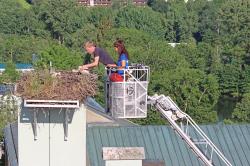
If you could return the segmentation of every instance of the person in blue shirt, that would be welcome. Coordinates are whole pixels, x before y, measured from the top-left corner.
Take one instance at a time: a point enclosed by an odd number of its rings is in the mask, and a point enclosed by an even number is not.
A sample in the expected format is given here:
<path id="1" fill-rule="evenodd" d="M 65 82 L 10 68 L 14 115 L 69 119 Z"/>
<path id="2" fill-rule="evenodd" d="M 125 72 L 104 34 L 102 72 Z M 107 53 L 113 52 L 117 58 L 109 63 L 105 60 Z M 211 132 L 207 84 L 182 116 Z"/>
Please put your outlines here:
<path id="1" fill-rule="evenodd" d="M 120 69 L 127 69 L 129 64 L 129 55 L 125 47 L 123 40 L 119 39 L 118 39 L 114 42 L 114 46 L 115 50 L 118 54 L 119 55 L 117 63 L 117 67 L 118 69 L 117 73 L 122 76 L 124 75 L 124 70 L 118 70 Z"/>

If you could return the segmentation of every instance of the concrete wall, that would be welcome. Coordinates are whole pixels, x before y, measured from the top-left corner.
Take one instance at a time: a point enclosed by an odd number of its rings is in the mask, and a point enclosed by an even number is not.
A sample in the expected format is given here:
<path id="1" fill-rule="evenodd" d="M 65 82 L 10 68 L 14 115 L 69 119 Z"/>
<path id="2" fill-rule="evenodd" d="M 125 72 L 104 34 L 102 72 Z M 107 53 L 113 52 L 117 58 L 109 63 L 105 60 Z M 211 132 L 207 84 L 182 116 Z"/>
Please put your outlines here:
<path id="1" fill-rule="evenodd" d="M 145 155 L 144 148 L 142 147 L 103 147 L 102 157 L 105 162 L 105 166 L 142 166 L 142 160 L 145 159 Z"/>
<path id="2" fill-rule="evenodd" d="M 66 141 L 64 137 L 66 127 L 64 123 L 65 113 L 64 109 L 47 108 L 39 109 L 37 117 L 38 122 L 37 125 L 37 140 L 34 139 L 34 130 L 36 126 L 32 125 L 33 119 L 33 114 L 34 110 L 22 107 L 20 110 L 18 121 L 18 147 L 19 151 L 18 155 L 19 161 L 19 166 L 73 166 L 86 166 L 86 109 L 83 104 L 79 109 L 72 110 L 69 114 L 68 135 L 68 140 Z"/>

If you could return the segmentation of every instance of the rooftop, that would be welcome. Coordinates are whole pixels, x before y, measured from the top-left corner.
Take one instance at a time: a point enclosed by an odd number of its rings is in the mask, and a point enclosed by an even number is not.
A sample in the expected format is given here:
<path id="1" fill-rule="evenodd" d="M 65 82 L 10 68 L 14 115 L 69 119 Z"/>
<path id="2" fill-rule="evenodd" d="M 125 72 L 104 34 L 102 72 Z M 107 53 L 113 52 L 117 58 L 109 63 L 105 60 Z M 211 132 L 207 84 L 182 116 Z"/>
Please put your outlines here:
<path id="1" fill-rule="evenodd" d="M 145 157 L 146 161 L 150 161 L 146 164 L 154 163 L 152 161 L 156 161 L 154 165 L 179 166 L 199 166 L 203 164 L 186 144 L 174 131 L 169 125 L 159 126 L 137 126 L 124 120 L 123 122 L 117 121 L 105 113 L 101 106 L 91 98 L 87 98 L 84 105 L 88 106 L 87 115 L 87 122 L 89 117 L 89 111 L 91 111 L 91 117 L 97 117 L 88 122 L 87 129 L 87 166 L 104 166 L 105 164 L 102 154 L 103 152 L 103 147 L 144 147 Z M 250 158 L 248 157 L 250 153 L 250 124 L 240 125 L 228 125 L 218 124 L 216 125 L 204 125 L 200 126 L 207 135 L 233 165 L 242 166 L 250 165 Z M 14 123 L 7 126 L 4 131 L 7 154 L 8 154 L 8 160 L 11 164 L 11 166 L 18 166 L 18 161 L 17 128 L 17 124 Z M 215 156 L 213 156 L 214 165 L 218 166 L 224 164 Z M 189 133 L 194 133 L 191 129 Z"/>
<path id="2" fill-rule="evenodd" d="M 163 160 L 166 166 L 198 166 L 203 165 L 194 154 L 187 146 L 185 142 L 174 132 L 170 126 L 128 126 L 106 127 L 97 126 L 93 127 L 88 127 L 87 132 L 87 147 L 90 164 L 92 166 L 104 166 L 104 161 L 102 158 L 102 147 L 144 147 L 146 159 L 149 160 Z M 233 165 L 242 166 L 250 165 L 250 158 L 248 157 L 250 153 L 250 132 L 250 125 L 206 125 L 201 127 L 208 136 L 217 146 Z M 214 158 L 214 165 L 222 165 L 218 158 Z"/>
<path id="3" fill-rule="evenodd" d="M 16 65 L 16 69 L 18 70 L 27 69 L 32 69 L 33 68 L 32 64 L 21 63 L 17 63 Z M 0 70 L 3 69 L 7 68 L 6 67 L 6 64 L 0 63 Z"/>
<path id="4" fill-rule="evenodd" d="M 166 166 L 198 166 L 203 165 L 194 154 L 187 146 L 185 142 L 174 132 L 170 126 L 91 126 L 93 125 L 87 127 L 87 153 L 89 165 L 87 166 L 104 166 L 105 164 L 102 155 L 102 151 L 103 147 L 144 147 L 145 155 L 145 159 L 149 161 L 160 161 L 164 162 Z M 232 164 L 232 165 L 243 166 L 250 165 L 250 158 L 248 157 L 250 153 L 250 130 L 250 124 L 245 125 L 206 125 L 201 127 L 208 136 L 217 146 Z M 11 166 L 17 166 L 18 161 L 17 156 L 18 151 L 17 138 L 17 123 L 9 125 L 5 128 L 5 139 L 9 160 L 11 162 Z M 217 158 L 214 158 L 214 165 L 218 166 L 223 165 Z"/>

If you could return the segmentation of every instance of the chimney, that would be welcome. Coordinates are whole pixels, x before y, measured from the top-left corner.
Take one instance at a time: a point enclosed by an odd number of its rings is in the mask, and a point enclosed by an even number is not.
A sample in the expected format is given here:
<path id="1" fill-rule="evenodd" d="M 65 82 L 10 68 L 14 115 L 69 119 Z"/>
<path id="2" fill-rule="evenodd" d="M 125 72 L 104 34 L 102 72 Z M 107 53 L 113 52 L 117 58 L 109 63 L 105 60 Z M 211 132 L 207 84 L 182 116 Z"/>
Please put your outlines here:
<path id="1" fill-rule="evenodd" d="M 145 157 L 144 148 L 142 147 L 103 147 L 103 160 L 105 160 L 105 166 L 142 166 L 142 160 L 146 158 Z"/>
<path id="2" fill-rule="evenodd" d="M 47 100 L 25 100 L 19 110 L 18 125 L 18 158 L 19 166 L 86 166 L 86 109 L 84 105 L 79 103 L 79 101 L 69 101 Z"/>

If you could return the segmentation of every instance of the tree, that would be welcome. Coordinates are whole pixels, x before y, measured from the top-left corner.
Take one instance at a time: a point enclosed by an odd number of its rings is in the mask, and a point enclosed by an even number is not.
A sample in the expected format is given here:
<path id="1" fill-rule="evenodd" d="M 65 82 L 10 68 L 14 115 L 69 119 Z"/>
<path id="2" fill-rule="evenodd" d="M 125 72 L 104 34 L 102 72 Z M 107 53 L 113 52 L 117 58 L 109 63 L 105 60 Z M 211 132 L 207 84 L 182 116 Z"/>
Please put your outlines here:
<path id="1" fill-rule="evenodd" d="M 98 34 L 98 30 L 93 24 L 87 23 L 89 24 L 85 24 L 82 28 L 77 30 L 76 32 L 71 35 L 71 39 L 70 41 L 66 41 L 66 46 L 69 46 L 76 50 L 77 50 L 81 51 L 78 49 L 82 48 L 82 44 L 87 41 L 90 40 L 95 42 L 99 40 L 97 40 Z"/>
<path id="2" fill-rule="evenodd" d="M 148 33 L 160 39 L 163 39 L 166 31 L 165 28 L 166 20 L 163 15 L 160 14 L 147 7 L 143 8 L 140 8 L 132 6 L 128 6 L 119 10 L 117 15 L 115 19 L 115 23 L 116 27 L 121 27 L 134 28 Z"/>
<path id="3" fill-rule="evenodd" d="M 162 93 L 169 96 L 173 98 L 174 101 L 178 103 L 179 107 L 185 112 L 186 112 L 193 118 L 198 122 L 202 123 L 215 122 L 217 121 L 217 116 L 215 110 L 214 112 L 214 107 L 218 100 L 219 96 L 219 87 L 218 83 L 216 79 L 213 75 L 206 75 L 204 72 L 197 69 L 192 69 L 179 67 L 173 70 L 162 71 L 159 75 L 160 79 L 153 75 L 151 80 L 158 80 L 153 83 L 154 87 L 152 88 L 158 91 L 156 92 L 160 94 Z"/>
<path id="4" fill-rule="evenodd" d="M 17 2 L 18 1 L 12 0 L 7 1 L 3 0 L 0 0 L 0 12 L 1 10 L 0 19 L 0 32 L 2 33 L 11 34 L 15 34 L 19 32 L 20 30 L 20 25 L 22 22 L 22 16 L 24 12 L 23 8 L 21 8 Z"/>
<path id="5" fill-rule="evenodd" d="M 35 12 L 34 8 L 29 9 L 31 10 L 27 10 L 23 13 L 22 17 L 22 21 L 20 27 L 20 34 L 25 35 L 34 35 L 39 36 L 45 38 L 49 38 L 50 34 L 49 33 L 47 29 L 46 31 L 46 25 L 39 19 L 39 15 L 37 15 L 36 10 Z"/>
<path id="6" fill-rule="evenodd" d="M 201 57 L 201 63 L 203 58 L 204 58 L 205 68 L 205 70 L 204 70 L 206 73 L 213 74 L 217 76 L 218 76 L 218 72 L 222 69 L 222 64 L 220 55 L 218 53 L 216 48 L 214 48 L 214 46 L 209 43 L 204 42 L 200 42 L 197 47 L 199 56 L 199 57 L 198 61 Z"/>
<path id="7" fill-rule="evenodd" d="M 224 3 L 221 8 L 218 12 L 220 19 L 221 28 L 220 29 L 220 35 L 224 37 L 221 38 L 223 43 L 233 45 L 239 45 L 244 47 L 249 42 L 250 30 L 249 32 L 250 20 L 248 14 L 250 11 L 250 5 L 248 0 L 242 0 L 238 1 L 230 0 Z"/>
<path id="8" fill-rule="evenodd" d="M 130 56 L 130 62 L 133 63 L 140 63 L 150 65 L 151 69 L 154 70 L 161 71 L 175 68 L 179 66 L 188 66 L 188 65 L 183 56 L 179 55 L 173 48 L 164 41 L 164 39 L 160 40 L 157 38 L 145 32 L 133 29 L 124 28 L 120 28 L 118 29 L 113 29 L 108 32 L 105 39 L 100 43 L 103 47 L 107 48 L 111 46 L 112 50 L 108 50 L 110 53 L 114 53 L 113 57 L 116 57 L 114 58 L 115 60 L 117 56 L 112 46 L 116 38 L 122 38 L 125 42 L 127 50 L 128 49 Z"/>
<path id="9" fill-rule="evenodd" d="M 39 12 L 40 19 L 44 21 L 46 25 L 48 30 L 51 31 L 52 36 L 55 40 L 56 38 L 60 44 L 64 43 L 66 39 L 65 38 L 70 36 L 68 35 L 74 32 L 83 25 L 83 21 L 81 17 L 80 19 L 80 13 L 76 12 L 78 11 L 77 5 L 75 0 L 55 0 L 51 1 L 47 0 L 46 1 L 42 1 L 44 2 L 39 7 L 40 14 Z"/>
<path id="10" fill-rule="evenodd" d="M 42 51 L 40 57 L 40 61 L 37 62 L 37 66 L 43 68 L 49 68 L 50 62 L 52 63 L 53 68 L 57 69 L 66 70 L 77 68 L 82 62 L 81 54 L 77 52 L 74 52 L 63 46 L 59 45 L 53 45 Z"/>
<path id="11" fill-rule="evenodd" d="M 94 36 L 96 36 L 97 42 L 99 42 L 105 38 L 105 34 L 112 28 L 114 27 L 114 21 L 116 12 L 110 8 L 92 8 L 94 9 L 90 10 L 90 16 L 88 18 L 89 23 L 94 24 L 95 28 L 96 26 L 97 34 Z"/>
<path id="12" fill-rule="evenodd" d="M 197 30 L 197 16 L 194 11 L 188 10 L 188 9 L 185 2 L 181 0 L 176 1 L 174 0 L 170 0 L 166 3 L 168 3 L 168 9 L 169 9 L 165 14 L 167 19 L 166 32 L 165 37 L 168 42 L 177 42 L 175 43 L 184 42 L 193 42 L 194 40 L 193 35 Z"/>
<path id="13" fill-rule="evenodd" d="M 37 15 L 35 15 L 34 10 L 28 6 L 28 7 L 23 4 L 27 2 L 12 0 L 8 1 L 4 1 L 0 0 L 0 9 L 1 13 L 0 18 L 0 33 L 11 34 L 29 35 L 34 34 L 41 34 L 45 36 L 46 32 L 43 28 L 43 23 L 39 21 Z"/>
<path id="14" fill-rule="evenodd" d="M 231 95 L 237 97 L 238 97 L 241 95 L 242 91 L 242 85 L 244 70 L 243 66 L 244 61 L 243 60 L 244 54 L 245 54 L 243 49 L 239 47 L 230 47 L 232 48 L 228 48 L 225 52 L 222 53 L 223 56 L 222 59 L 224 63 L 222 70 L 220 70 L 219 74 L 220 82 L 219 80 L 222 93 L 225 94 Z"/>
<path id="15" fill-rule="evenodd" d="M 250 93 L 250 66 L 245 64 L 244 66 L 244 70 L 242 74 L 242 78 L 240 86 L 242 94 L 243 93 Z"/>
<path id="16" fill-rule="evenodd" d="M 4 63 L 8 61 L 12 61 L 16 63 L 31 63 L 32 61 L 32 54 L 39 54 L 41 50 L 42 50 L 47 47 L 54 42 L 49 39 L 45 39 L 37 37 L 31 36 L 7 35 L 9 34 L 6 35 L 0 35 L 1 46 L 0 47 L 0 59 L 2 63 Z"/>
<path id="17" fill-rule="evenodd" d="M 237 103 L 236 106 L 236 107 L 233 112 L 231 120 L 234 122 L 239 123 L 239 122 L 242 123 L 250 123 L 250 93 L 246 93 L 245 95 L 244 93 L 242 100 L 241 98 L 241 102 Z"/>
<path id="18" fill-rule="evenodd" d="M 198 47 L 194 44 L 184 44 L 176 46 L 176 50 L 177 50 L 179 54 L 184 56 L 187 62 L 189 62 L 192 68 L 200 69 L 201 70 L 205 71 L 206 65 L 206 61 L 208 54 L 207 56 L 205 52 L 199 50 L 200 47 Z"/>
<path id="19" fill-rule="evenodd" d="M 195 15 L 197 15 L 196 26 L 197 24 L 197 30 L 194 34 L 194 36 L 198 42 L 205 41 L 211 41 L 215 40 L 217 36 L 216 37 L 218 30 L 218 17 L 217 12 L 220 6 L 216 3 L 215 2 L 216 0 L 212 2 L 210 1 L 198 0 L 194 0 L 196 1 L 188 1 L 187 6 L 188 10 L 194 12 Z"/>
<path id="20" fill-rule="evenodd" d="M 113 47 L 113 43 L 116 38 L 122 38 L 130 55 L 130 63 L 141 63 L 150 66 L 151 74 L 149 88 L 149 94 L 160 93 L 171 96 L 183 110 L 200 122 L 213 122 L 217 119 L 213 106 L 218 100 L 218 95 L 234 96 L 236 100 L 240 100 L 243 94 L 249 93 L 250 75 L 250 52 L 249 9 L 249 0 L 215 0 L 211 1 L 201 0 L 189 1 L 185 4 L 183 0 L 148 0 L 149 7 L 138 7 L 129 5 L 102 8 L 98 7 L 90 8 L 77 5 L 75 0 L 35 0 L 28 9 L 14 0 L 5 1 L 0 0 L 0 60 L 4 63 L 8 61 L 30 63 L 32 54 L 37 54 L 42 58 L 38 65 L 45 67 L 51 62 L 55 68 L 68 70 L 75 68 L 82 63 L 82 43 L 88 40 L 94 40 L 98 46 L 105 48 L 116 61 L 118 56 Z M 152 112 L 149 123 L 160 121 L 159 115 Z M 102 76 L 105 69 L 101 67 L 93 71 Z M 173 48 L 167 42 L 180 42 L 181 44 Z M 104 92 L 100 90 L 97 97 L 99 102 L 104 102 L 100 99 Z M 100 79 L 99 85 L 103 90 L 103 83 Z M 140 122 L 146 124 L 147 120 Z"/>
<path id="21" fill-rule="evenodd" d="M 12 123 L 17 120 L 18 114 L 17 110 L 18 110 L 17 102 L 17 98 L 9 94 L 5 95 L 0 97 L 0 140 L 4 139 L 3 138 L 3 130 L 5 126 L 9 123 Z"/>
<path id="22" fill-rule="evenodd" d="M 147 117 L 148 118 L 138 119 L 129 119 L 132 121 L 137 124 L 142 125 L 163 125 L 167 124 L 167 120 L 163 118 L 162 118 L 161 114 L 156 110 L 155 110 L 152 108 L 148 108 Z"/>
<path id="23" fill-rule="evenodd" d="M 9 61 L 6 63 L 6 67 L 5 70 L 2 75 L 0 79 L 0 83 L 15 83 L 19 77 L 20 76 L 18 72 L 16 70 L 15 64 L 13 62 Z"/>
<path id="24" fill-rule="evenodd" d="M 148 0 L 147 4 L 155 11 L 157 11 L 163 13 L 167 13 L 169 10 L 169 3 L 166 2 L 168 1 L 162 0 Z"/>

